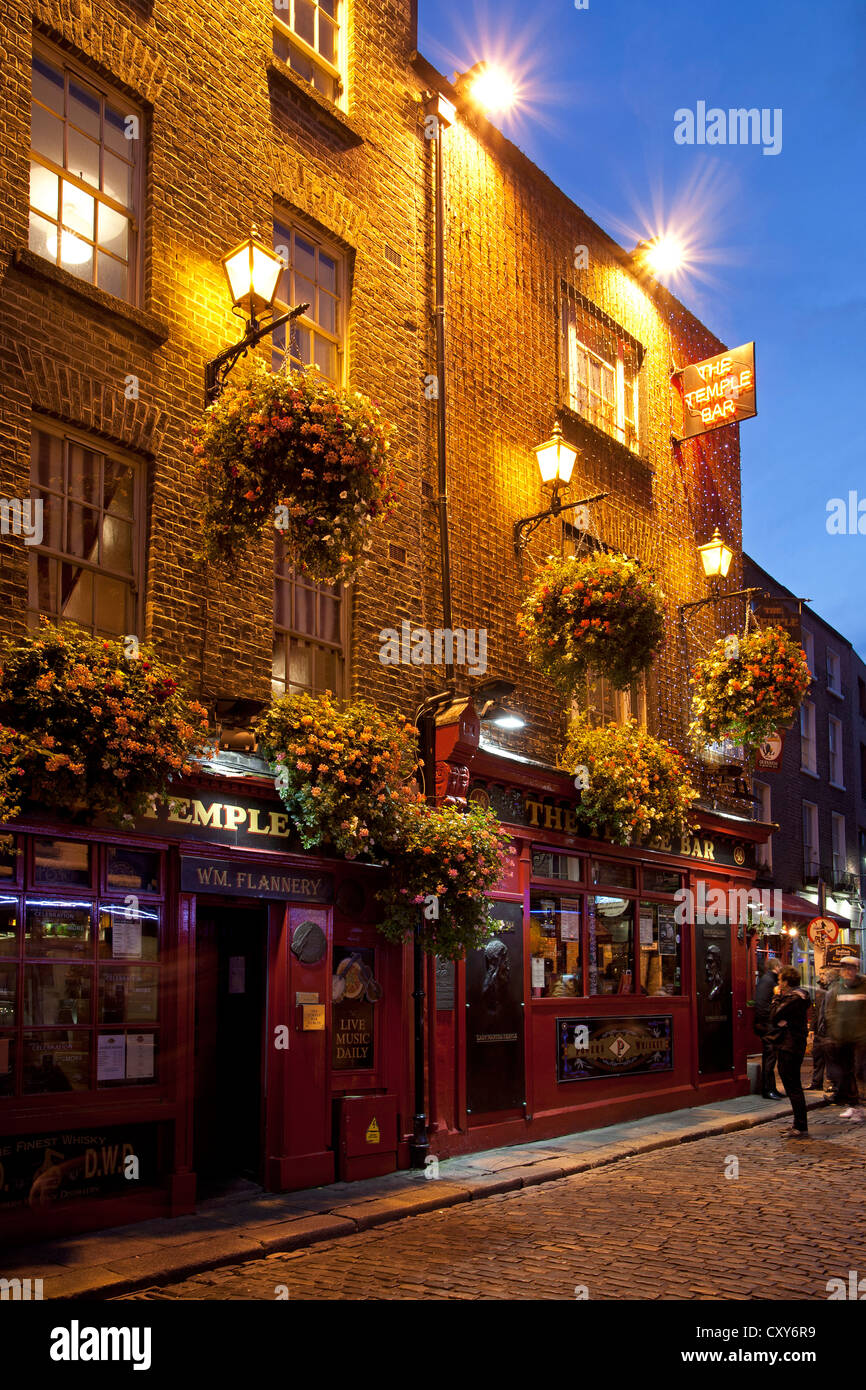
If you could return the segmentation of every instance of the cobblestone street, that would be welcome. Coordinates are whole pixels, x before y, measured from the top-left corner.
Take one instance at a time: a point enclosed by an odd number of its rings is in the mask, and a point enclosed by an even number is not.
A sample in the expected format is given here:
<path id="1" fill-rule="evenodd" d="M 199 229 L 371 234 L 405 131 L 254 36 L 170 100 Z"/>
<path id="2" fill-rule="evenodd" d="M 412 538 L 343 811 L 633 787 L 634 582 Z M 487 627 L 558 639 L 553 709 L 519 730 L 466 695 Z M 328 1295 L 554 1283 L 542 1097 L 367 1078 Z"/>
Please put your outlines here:
<path id="1" fill-rule="evenodd" d="M 165 1288 L 144 1290 L 128 1299 L 215 1300 L 547 1299 L 574 1300 L 576 1287 L 584 1285 L 588 1299 L 737 1300 L 826 1300 L 828 1280 L 866 1271 L 866 1232 L 861 1215 L 866 1125 L 842 1121 L 837 1108 L 812 1113 L 810 1140 L 783 1140 L 781 1121 L 633 1157 L 598 1170 L 410 1218 L 291 1254 L 279 1254 L 192 1277 Z M 817 1193 L 820 1197 L 820 1230 L 815 1215 Z"/>

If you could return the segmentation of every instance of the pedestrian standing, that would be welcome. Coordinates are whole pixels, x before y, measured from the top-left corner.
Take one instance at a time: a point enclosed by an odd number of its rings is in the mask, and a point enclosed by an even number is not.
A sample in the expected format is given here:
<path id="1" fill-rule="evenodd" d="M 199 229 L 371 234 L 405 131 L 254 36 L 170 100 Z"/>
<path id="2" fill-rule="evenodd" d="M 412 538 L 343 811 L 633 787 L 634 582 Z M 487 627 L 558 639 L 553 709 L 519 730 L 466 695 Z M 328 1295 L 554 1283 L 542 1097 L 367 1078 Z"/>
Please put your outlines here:
<path id="1" fill-rule="evenodd" d="M 776 1049 L 768 1034 L 770 1012 L 782 962 L 770 956 L 755 987 L 754 1006 L 754 1030 L 762 1044 L 761 1093 L 764 1099 L 783 1099 L 776 1088 Z"/>
<path id="2" fill-rule="evenodd" d="M 861 1122 L 865 1116 L 860 1101 L 858 1085 L 866 1070 L 866 978 L 860 972 L 860 962 L 856 957 L 848 956 L 839 961 L 840 976 L 828 992 L 825 1009 L 828 1041 L 828 1070 L 834 1086 L 834 1103 L 846 1106 L 840 1118 Z"/>
<path id="3" fill-rule="evenodd" d="M 784 1131 L 786 1137 L 800 1139 L 808 1137 L 807 1109 L 801 1078 L 801 1069 L 806 1047 L 810 1001 L 808 992 L 800 986 L 800 971 L 790 965 L 780 968 L 778 992 L 771 1007 L 767 1033 L 775 1040 L 780 1077 L 792 1107 L 793 1125 Z"/>
<path id="4" fill-rule="evenodd" d="M 812 1051 L 813 1069 L 809 1090 L 827 1091 L 832 1095 L 832 1089 L 827 1078 L 826 1068 L 828 1044 L 826 1014 L 826 1004 L 829 987 L 839 978 L 839 971 L 825 968 L 819 972 L 818 981 L 813 1008 L 813 1047 Z"/>

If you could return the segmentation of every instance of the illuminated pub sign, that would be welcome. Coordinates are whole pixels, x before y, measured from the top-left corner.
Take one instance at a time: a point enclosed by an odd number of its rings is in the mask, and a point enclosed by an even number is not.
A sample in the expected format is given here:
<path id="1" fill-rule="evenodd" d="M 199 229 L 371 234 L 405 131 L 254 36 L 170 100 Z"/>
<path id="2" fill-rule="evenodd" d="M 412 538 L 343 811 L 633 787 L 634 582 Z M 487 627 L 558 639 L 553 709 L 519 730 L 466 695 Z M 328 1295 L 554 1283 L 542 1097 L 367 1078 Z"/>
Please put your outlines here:
<path id="1" fill-rule="evenodd" d="M 757 414 L 755 376 L 754 341 L 699 362 L 685 366 L 677 374 L 683 405 L 683 421 L 680 439 L 689 439 L 719 427 L 753 417 Z"/>

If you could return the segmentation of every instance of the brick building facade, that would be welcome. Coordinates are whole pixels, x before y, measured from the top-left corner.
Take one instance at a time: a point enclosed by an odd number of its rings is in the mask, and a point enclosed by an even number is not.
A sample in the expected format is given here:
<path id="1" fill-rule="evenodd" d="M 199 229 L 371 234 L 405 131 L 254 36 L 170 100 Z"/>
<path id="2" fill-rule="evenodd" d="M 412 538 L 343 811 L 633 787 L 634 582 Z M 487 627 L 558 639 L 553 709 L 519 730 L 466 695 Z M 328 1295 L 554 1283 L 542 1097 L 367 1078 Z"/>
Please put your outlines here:
<path id="1" fill-rule="evenodd" d="M 431 1130 L 441 1153 L 739 1093 L 745 1089 L 745 944 L 732 925 L 693 939 L 673 928 L 673 892 L 705 871 L 715 885 L 750 884 L 761 831 L 747 805 L 705 778 L 699 835 L 660 853 L 586 842 L 565 830 L 574 789 L 554 767 L 567 713 L 519 648 L 513 619 L 535 562 L 572 537 L 552 521 L 516 556 L 513 524 L 545 505 L 532 450 L 559 419 L 578 455 L 571 495 L 607 492 L 590 517 L 595 540 L 651 563 L 666 595 L 667 637 L 631 707 L 657 734 L 686 748 L 689 660 L 736 619 L 723 605 L 700 610 L 684 633 L 677 609 L 706 593 L 697 548 L 718 526 L 735 553 L 729 583 L 741 581 L 738 429 L 732 425 L 677 446 L 681 414 L 671 370 L 721 351 L 722 345 L 417 54 L 415 6 L 338 0 L 263 0 L 230 16 L 219 6 L 9 0 L 0 21 L 10 79 L 0 95 L 5 196 L 0 211 L 0 497 L 44 501 L 43 536 L 0 535 L 0 631 L 20 635 L 41 613 L 151 640 L 205 702 L 266 701 L 272 691 L 333 688 L 412 713 L 444 673 L 379 661 L 381 629 L 442 624 L 434 373 L 435 149 L 424 124 L 425 93 L 435 87 L 459 107 L 443 139 L 448 481 L 455 627 L 487 629 L 489 674 L 511 680 L 527 727 L 518 735 L 483 733 L 471 708 L 439 730 L 438 758 L 468 772 L 471 792 L 514 826 L 514 859 L 495 899 L 528 1019 L 511 1033 L 478 1029 L 479 958 L 449 975 L 429 967 L 427 1086 Z M 2 1133 L 56 1166 L 51 1129 L 62 1121 L 72 1138 L 63 1167 L 72 1189 L 87 1166 L 83 1128 L 144 1127 L 149 1169 L 139 1212 L 188 1210 L 213 1159 L 221 1104 L 238 1104 L 230 1167 L 279 1190 L 405 1163 L 412 1108 L 409 954 L 375 935 L 375 869 L 299 853 L 263 764 L 231 757 L 184 788 L 184 808 L 130 835 L 43 818 L 16 825 L 18 856 L 7 865 L 9 986 Z M 196 562 L 200 493 L 186 439 L 201 412 L 205 362 L 238 336 L 218 262 L 255 225 L 278 246 L 286 267 L 277 300 L 312 305 L 287 345 L 292 359 L 373 396 L 396 426 L 401 502 L 350 595 L 293 583 L 268 537 L 232 577 Z M 330 999 L 330 972 L 350 953 L 380 982 L 363 1067 L 341 1070 L 332 1049 L 335 1019 L 312 1013 Z M 620 1028 L 617 1056 L 652 1051 L 654 1073 L 598 1074 L 577 1104 L 556 1008 Z M 142 894 L 147 920 L 120 965 L 106 926 L 130 886 Z M 535 973 L 550 944 L 581 964 L 551 1005 L 547 966 Z M 549 913 L 560 922 L 531 957 L 529 942 L 559 874 L 576 885 Z M 21 1231 L 32 1232 L 26 1192 L 46 1183 L 22 1158 L 12 1183 Z M 34 935 L 48 885 L 54 939 L 80 943 L 41 961 Z M 128 1200 L 103 1172 L 99 1221 L 128 1220 Z M 239 1027 L 251 1046 L 239 1057 L 226 1044 L 228 1012 L 250 1006 Z M 263 1029 L 290 1026 L 292 1047 L 274 1055 Z M 359 1092 L 368 1108 L 359 1141 L 348 1098 Z M 621 717 L 627 709 L 596 687 L 597 712 Z M 314 927 L 325 944 L 314 962 L 300 943 Z M 109 1046 L 108 1025 L 122 1036 L 125 1064 Z M 69 1002 L 72 959 L 78 992 L 94 1009 Z M 480 1038 L 507 1049 L 469 1058 Z M 457 694 L 469 695 L 469 674 L 457 668 Z M 71 1224 L 96 1220 L 71 1202 Z"/>

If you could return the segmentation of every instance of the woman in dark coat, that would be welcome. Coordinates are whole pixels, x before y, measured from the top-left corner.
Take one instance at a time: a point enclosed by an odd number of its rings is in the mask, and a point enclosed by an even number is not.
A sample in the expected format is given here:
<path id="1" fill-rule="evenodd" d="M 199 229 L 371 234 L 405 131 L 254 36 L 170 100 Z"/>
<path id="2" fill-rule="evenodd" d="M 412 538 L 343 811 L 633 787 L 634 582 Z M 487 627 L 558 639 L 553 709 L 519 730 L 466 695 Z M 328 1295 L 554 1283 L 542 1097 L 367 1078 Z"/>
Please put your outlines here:
<path id="1" fill-rule="evenodd" d="M 794 1125 L 785 1131 L 786 1137 L 800 1139 L 808 1137 L 807 1111 L 801 1078 L 801 1068 L 806 1046 L 810 1003 L 808 992 L 800 986 L 800 973 L 795 967 L 785 966 L 779 972 L 779 991 L 772 1004 L 769 1021 L 769 1032 L 776 1044 L 779 1073 L 792 1107 Z"/>

